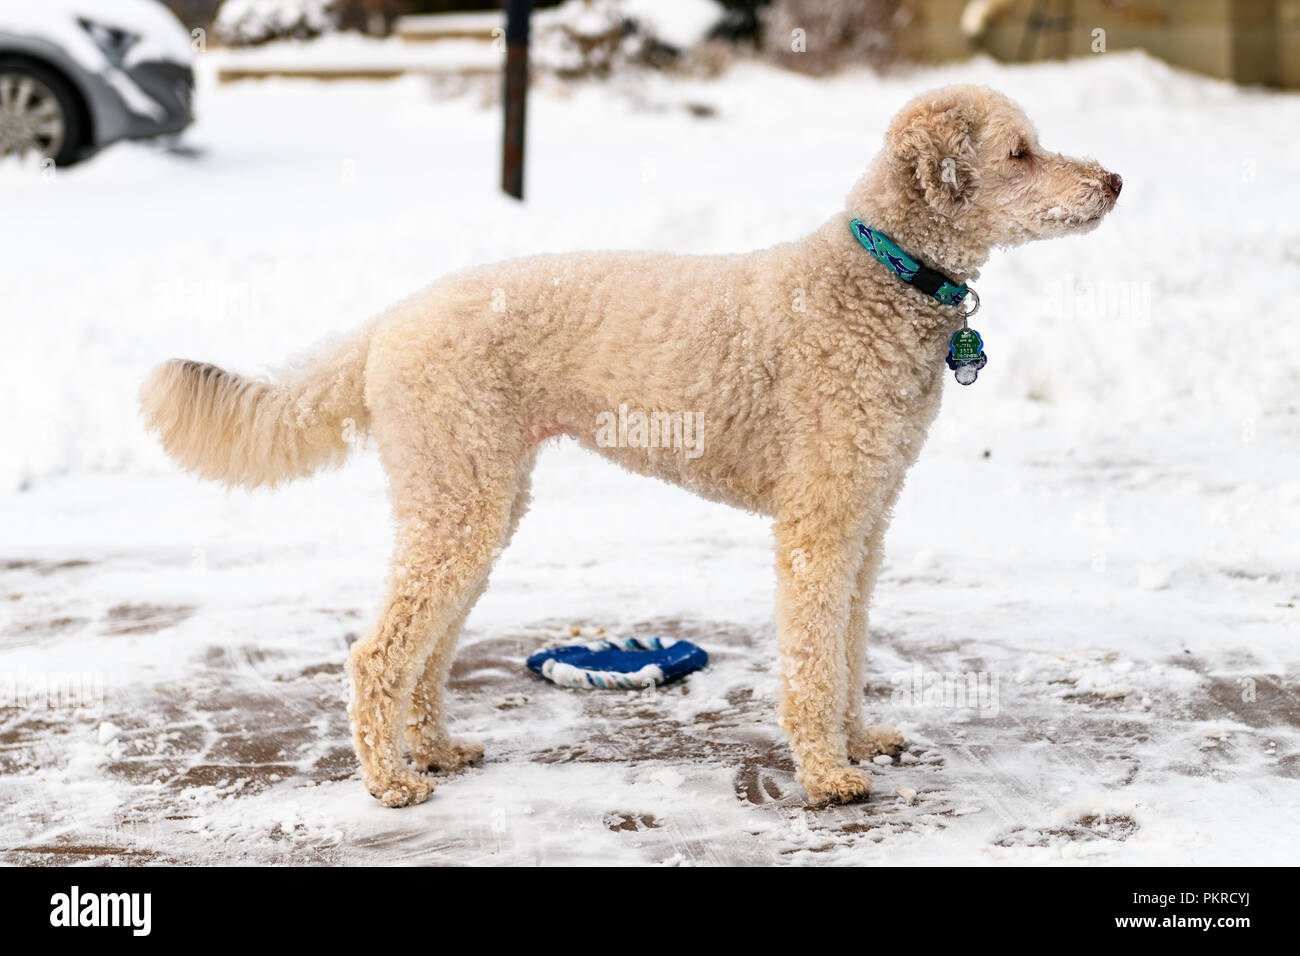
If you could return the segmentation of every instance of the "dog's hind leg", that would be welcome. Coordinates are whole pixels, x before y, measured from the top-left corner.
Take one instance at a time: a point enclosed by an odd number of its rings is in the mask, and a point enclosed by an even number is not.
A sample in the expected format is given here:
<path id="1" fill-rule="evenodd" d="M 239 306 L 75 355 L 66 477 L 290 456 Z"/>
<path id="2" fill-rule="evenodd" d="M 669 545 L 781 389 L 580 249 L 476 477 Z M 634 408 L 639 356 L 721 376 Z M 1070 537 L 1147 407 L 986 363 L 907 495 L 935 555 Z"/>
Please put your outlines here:
<path id="1" fill-rule="evenodd" d="M 409 390 L 385 388 L 374 409 L 375 431 L 389 476 L 398 529 L 386 603 L 373 632 L 352 649 L 348 663 L 354 686 L 351 710 L 354 738 L 366 787 L 385 805 L 395 807 L 423 801 L 434 787 L 432 779 L 416 771 L 401 755 L 402 736 L 415 687 L 441 637 L 464 615 L 472 597 L 480 593 L 509 524 L 523 449 L 523 440 L 509 433 L 511 417 L 488 401 L 448 403 L 415 399 Z M 383 407 L 386 396 L 395 396 L 392 407 Z"/>
<path id="2" fill-rule="evenodd" d="M 449 772 L 461 769 L 480 760 L 484 751 L 483 745 L 472 741 L 451 738 L 445 730 L 444 703 L 445 688 L 460 631 L 470 611 L 485 588 L 485 581 L 468 599 L 464 610 L 453 623 L 436 638 L 412 696 L 406 727 L 406 738 L 412 764 L 420 771 L 439 770 Z"/>
<path id="3" fill-rule="evenodd" d="M 467 601 L 459 616 L 436 640 L 414 692 L 406 732 L 412 763 L 419 769 L 454 771 L 479 760 L 483 754 L 483 745 L 468 741 L 452 739 L 446 732 L 444 707 L 445 687 L 449 675 L 459 633 L 468 614 L 486 586 L 486 577 Z M 498 548 L 505 550 L 530 502 L 531 470 L 535 460 L 535 452 L 528 455 L 522 467 L 504 537 Z"/>

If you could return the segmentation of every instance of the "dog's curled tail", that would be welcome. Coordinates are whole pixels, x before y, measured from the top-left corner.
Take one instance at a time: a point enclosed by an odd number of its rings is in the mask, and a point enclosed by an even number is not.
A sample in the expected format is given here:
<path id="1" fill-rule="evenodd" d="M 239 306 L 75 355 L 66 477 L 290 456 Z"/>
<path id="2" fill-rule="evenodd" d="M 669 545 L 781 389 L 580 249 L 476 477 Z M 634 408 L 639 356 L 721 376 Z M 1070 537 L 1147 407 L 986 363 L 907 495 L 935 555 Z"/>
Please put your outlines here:
<path id="1" fill-rule="evenodd" d="M 251 487 L 276 484 L 310 474 L 323 466 L 341 463 L 353 442 L 368 430 L 369 418 L 364 398 L 364 372 L 368 342 L 368 334 L 333 349 L 277 383 L 245 378 L 209 364 L 173 359 L 156 368 L 141 389 L 141 407 L 148 428 L 158 434 L 166 452 L 186 469 L 227 484 Z"/>

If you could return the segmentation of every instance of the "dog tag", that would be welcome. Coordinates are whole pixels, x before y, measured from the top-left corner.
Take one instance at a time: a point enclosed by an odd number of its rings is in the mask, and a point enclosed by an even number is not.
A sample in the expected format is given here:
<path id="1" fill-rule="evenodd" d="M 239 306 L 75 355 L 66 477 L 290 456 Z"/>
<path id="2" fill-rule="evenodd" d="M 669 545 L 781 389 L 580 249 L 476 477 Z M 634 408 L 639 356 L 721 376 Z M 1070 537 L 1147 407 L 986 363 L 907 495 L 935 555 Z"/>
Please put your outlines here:
<path id="1" fill-rule="evenodd" d="M 987 363 L 987 357 L 984 352 L 982 338 L 976 330 L 964 326 L 951 336 L 949 347 L 949 353 L 946 360 L 948 367 L 954 371 L 956 380 L 963 385 L 970 385 L 977 379 L 978 373 Z"/>

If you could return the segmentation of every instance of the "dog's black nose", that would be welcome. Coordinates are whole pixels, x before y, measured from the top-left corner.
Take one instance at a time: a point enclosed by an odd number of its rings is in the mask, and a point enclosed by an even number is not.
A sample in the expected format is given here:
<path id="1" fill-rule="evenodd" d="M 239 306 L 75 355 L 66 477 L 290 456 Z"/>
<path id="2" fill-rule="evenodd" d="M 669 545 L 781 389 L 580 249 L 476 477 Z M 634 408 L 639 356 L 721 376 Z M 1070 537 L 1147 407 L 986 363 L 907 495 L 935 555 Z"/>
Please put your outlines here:
<path id="1" fill-rule="evenodd" d="M 1108 173 L 1105 179 L 1105 183 L 1108 190 L 1117 198 L 1121 191 L 1123 183 L 1122 177 L 1115 173 Z"/>

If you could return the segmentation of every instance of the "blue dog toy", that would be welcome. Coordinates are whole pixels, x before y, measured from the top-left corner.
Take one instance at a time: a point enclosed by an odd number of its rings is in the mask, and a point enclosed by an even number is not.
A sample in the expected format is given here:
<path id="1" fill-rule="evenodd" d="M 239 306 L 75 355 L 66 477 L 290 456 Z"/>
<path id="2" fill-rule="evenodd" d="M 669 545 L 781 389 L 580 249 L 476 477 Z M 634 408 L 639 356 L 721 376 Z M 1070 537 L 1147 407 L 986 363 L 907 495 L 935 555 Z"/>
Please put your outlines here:
<path id="1" fill-rule="evenodd" d="M 701 648 L 685 640 L 650 638 L 616 638 L 596 642 L 545 649 L 530 656 L 525 663 L 529 669 L 560 686 L 583 688 L 616 689 L 638 689 L 668 683 L 706 665 L 709 657 Z"/>

